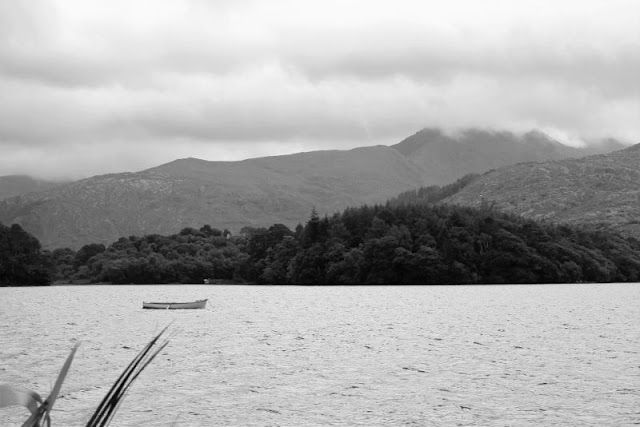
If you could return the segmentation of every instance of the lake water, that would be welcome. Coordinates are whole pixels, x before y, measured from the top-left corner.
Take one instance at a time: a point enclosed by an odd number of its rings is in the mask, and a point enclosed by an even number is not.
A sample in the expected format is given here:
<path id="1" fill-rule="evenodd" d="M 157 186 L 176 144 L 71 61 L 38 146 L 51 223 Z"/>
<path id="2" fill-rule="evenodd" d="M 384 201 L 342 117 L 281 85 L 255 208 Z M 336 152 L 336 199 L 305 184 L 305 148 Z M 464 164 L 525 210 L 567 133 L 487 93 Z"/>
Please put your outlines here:
<path id="1" fill-rule="evenodd" d="M 83 426 L 116 377 L 159 329 L 171 323 L 171 343 L 134 383 L 111 426 L 309 426 L 318 425 L 367 426 L 624 426 L 640 425 L 640 284 L 588 284 L 580 285 L 409 287 L 270 287 L 177 285 L 139 286 L 67 286 L 44 288 L 0 288 L 0 382 L 22 385 L 46 396 L 75 341 L 82 342 L 52 414 L 53 426 Z M 192 300 L 206 298 L 210 301 L 205 310 L 141 310 L 142 300 Z M 26 408 L 0 408 L 0 426 L 20 425 L 28 415 Z"/>

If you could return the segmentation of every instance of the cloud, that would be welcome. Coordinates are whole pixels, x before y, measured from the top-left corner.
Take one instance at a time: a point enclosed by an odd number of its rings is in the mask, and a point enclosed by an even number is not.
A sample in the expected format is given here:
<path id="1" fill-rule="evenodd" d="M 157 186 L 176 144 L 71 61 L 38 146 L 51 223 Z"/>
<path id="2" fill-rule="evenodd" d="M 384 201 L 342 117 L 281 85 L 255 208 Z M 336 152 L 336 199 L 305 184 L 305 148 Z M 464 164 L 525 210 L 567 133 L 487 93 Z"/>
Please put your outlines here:
<path id="1" fill-rule="evenodd" d="M 611 137 L 640 142 L 640 94 L 636 76 L 640 74 L 640 4 L 632 0 L 548 1 L 511 2 L 506 0 L 430 2 L 401 0 L 393 2 L 355 0 L 350 2 L 251 1 L 145 0 L 0 1 L 0 175 L 17 172 L 80 175 L 112 171 L 137 170 L 179 157 L 230 159 L 305 150 L 394 143 L 427 125 L 448 129 L 475 126 L 521 131 L 533 128 L 547 129 L 570 139 Z"/>

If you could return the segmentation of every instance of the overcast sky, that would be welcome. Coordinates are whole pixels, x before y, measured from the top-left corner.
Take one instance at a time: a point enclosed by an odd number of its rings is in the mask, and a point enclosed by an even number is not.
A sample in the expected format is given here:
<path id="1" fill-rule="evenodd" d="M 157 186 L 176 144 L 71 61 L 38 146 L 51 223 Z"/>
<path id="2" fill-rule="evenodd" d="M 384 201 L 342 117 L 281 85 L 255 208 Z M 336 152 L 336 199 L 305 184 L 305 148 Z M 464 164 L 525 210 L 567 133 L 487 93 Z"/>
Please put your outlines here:
<path id="1" fill-rule="evenodd" d="M 424 127 L 459 128 L 473 126 L 521 131 L 538 128 L 571 143 L 587 138 L 614 137 L 629 142 L 640 142 L 640 0 L 505 0 L 389 1 L 355 0 L 279 1 L 209 0 L 100 0 L 0 0 L 0 175 L 17 174 L 78 178 L 110 172 L 137 171 L 182 157 L 227 160 L 314 150 L 396 143 Z"/>

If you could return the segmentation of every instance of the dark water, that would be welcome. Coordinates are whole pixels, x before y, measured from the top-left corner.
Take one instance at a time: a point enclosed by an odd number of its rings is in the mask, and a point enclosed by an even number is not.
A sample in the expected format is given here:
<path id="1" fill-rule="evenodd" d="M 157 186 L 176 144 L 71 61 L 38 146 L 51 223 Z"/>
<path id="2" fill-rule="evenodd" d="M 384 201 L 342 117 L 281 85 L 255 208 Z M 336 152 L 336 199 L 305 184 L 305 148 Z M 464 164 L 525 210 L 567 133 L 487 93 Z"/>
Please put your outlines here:
<path id="1" fill-rule="evenodd" d="M 82 342 L 53 413 L 53 426 L 83 426 L 114 380 L 154 332 L 173 321 L 171 343 L 133 385 L 111 426 L 208 426 L 217 425 L 268 426 L 331 425 L 403 426 L 628 426 L 640 423 L 640 284 L 605 284 L 601 285 L 409 287 L 326 287 L 158 286 L 113 286 L 34 288 L 0 288 L 0 382 L 25 386 L 46 396 L 74 342 Z M 169 311 L 140 309 L 143 300 L 193 300 L 204 298 L 211 300 L 206 310 Z M 0 409 L 0 426 L 20 425 L 27 415 L 25 408 Z"/>

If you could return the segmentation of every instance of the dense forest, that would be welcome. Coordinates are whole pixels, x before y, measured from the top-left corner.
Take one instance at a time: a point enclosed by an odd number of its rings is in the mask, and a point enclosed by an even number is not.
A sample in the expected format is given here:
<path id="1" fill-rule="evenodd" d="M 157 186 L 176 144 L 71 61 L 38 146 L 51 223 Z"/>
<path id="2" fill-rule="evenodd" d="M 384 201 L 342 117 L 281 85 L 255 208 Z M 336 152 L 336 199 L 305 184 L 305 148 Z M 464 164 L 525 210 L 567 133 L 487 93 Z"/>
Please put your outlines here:
<path id="1" fill-rule="evenodd" d="M 89 244 L 76 251 L 67 248 L 41 252 L 38 242 L 18 226 L 3 227 L 0 243 L 2 266 L 0 281 L 5 284 L 44 284 L 56 281 L 130 283 L 203 283 L 204 279 L 244 283 L 273 284 L 434 284 L 551 283 L 640 281 L 640 242 L 607 231 L 540 223 L 495 211 L 487 205 L 479 209 L 424 203 L 404 203 L 398 198 L 386 204 L 347 209 L 330 217 L 321 217 L 313 210 L 308 221 L 292 230 L 280 223 L 267 228 L 245 227 L 238 236 L 206 225 L 198 229 L 189 227 L 171 236 L 152 235 L 124 237 L 106 247 L 100 244 Z"/>

